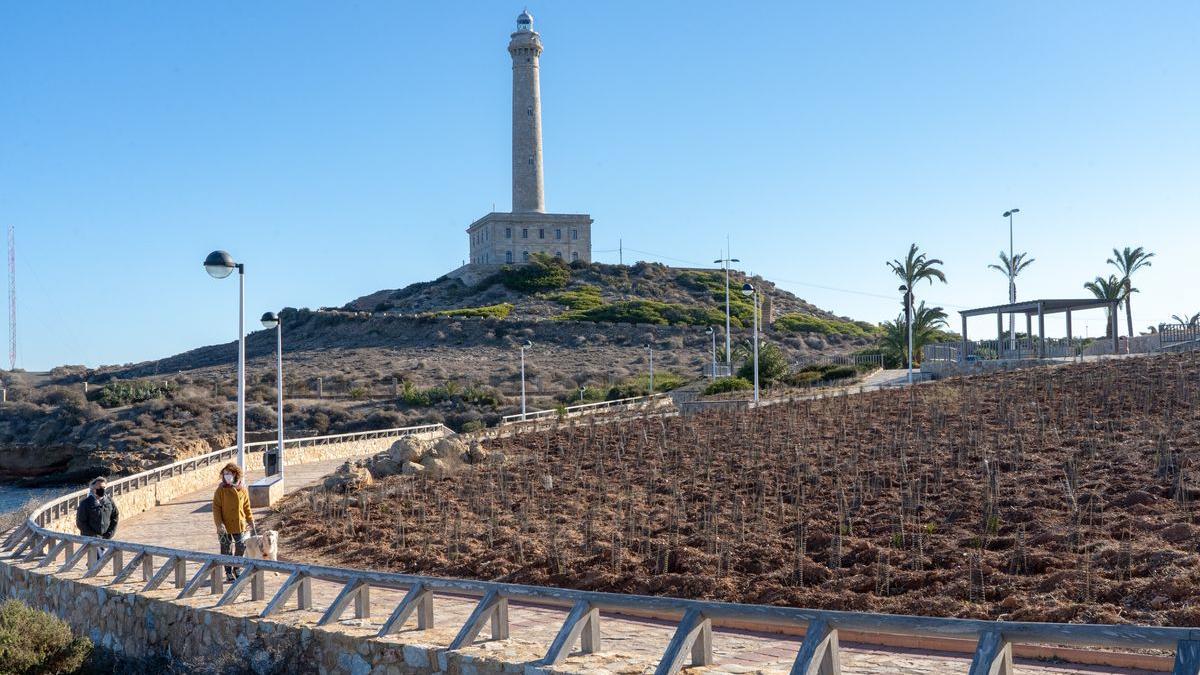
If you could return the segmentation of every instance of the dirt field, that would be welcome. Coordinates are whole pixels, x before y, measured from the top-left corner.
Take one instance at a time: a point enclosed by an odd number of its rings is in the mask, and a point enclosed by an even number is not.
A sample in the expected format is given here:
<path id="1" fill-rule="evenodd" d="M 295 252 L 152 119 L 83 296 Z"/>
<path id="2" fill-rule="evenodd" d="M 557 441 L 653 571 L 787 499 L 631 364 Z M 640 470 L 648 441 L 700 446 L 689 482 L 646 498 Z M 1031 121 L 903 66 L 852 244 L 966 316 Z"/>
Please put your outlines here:
<path id="1" fill-rule="evenodd" d="M 285 503 L 284 526 L 290 550 L 355 566 L 605 590 L 800 606 L 1021 620 L 1199 625 L 1200 619 L 1195 455 L 1200 447 L 1200 354 L 1136 359 L 973 377 L 914 388 L 775 406 L 737 415 L 645 419 L 615 424 L 567 426 L 556 432 L 499 440 L 485 465 L 462 468 L 446 479 L 394 477 L 355 495 L 333 495 L 316 490 L 296 494 Z"/>

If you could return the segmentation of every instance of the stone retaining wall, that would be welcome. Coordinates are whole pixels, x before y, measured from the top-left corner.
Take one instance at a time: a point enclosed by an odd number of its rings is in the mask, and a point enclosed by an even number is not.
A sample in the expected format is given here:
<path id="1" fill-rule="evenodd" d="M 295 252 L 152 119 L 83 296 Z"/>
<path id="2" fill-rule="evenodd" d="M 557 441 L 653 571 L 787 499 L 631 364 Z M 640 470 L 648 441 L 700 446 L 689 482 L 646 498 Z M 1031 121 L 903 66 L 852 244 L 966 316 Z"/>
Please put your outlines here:
<path id="1" fill-rule="evenodd" d="M 451 672 L 484 675 L 515 672 L 511 663 L 506 667 L 503 658 L 512 658 L 518 663 L 534 660 L 538 653 L 533 645 L 511 645 L 502 653 L 479 646 L 453 652 L 435 644 L 405 644 L 399 636 L 369 637 L 374 633 L 338 625 L 328 629 L 313 628 L 314 615 L 304 623 L 286 620 L 291 611 L 283 613 L 278 620 L 258 618 L 262 603 L 239 603 L 219 610 L 209 606 L 214 600 L 210 595 L 175 601 L 176 588 L 139 593 L 139 584 L 122 584 L 116 587 L 100 586 L 101 580 L 54 576 L 45 571 L 30 568 L 34 563 L 0 562 L 0 597 L 19 599 L 30 606 L 54 614 L 98 645 L 129 658 L 168 657 L 196 665 L 231 656 L 246 665 L 248 672 L 263 673 L 283 666 L 296 673 L 348 673 L 354 675 L 401 675 Z M 524 671 L 542 672 L 536 667 Z"/>
<path id="2" fill-rule="evenodd" d="M 196 491 L 208 486 L 215 486 L 219 479 L 219 471 L 223 463 L 198 468 L 170 477 L 129 492 L 117 495 L 114 499 L 124 519 L 130 518 L 161 504 L 167 503 L 182 495 Z M 379 438 L 285 448 L 284 462 L 285 466 L 365 456 L 384 451 L 396 441 L 396 437 Z M 44 526 L 54 531 L 69 533 L 76 533 L 73 513 L 66 515 Z M 259 471 L 263 470 L 264 452 L 252 452 L 245 455 L 246 471 Z M 445 431 L 416 434 L 424 438 L 437 438 L 445 435 Z"/>

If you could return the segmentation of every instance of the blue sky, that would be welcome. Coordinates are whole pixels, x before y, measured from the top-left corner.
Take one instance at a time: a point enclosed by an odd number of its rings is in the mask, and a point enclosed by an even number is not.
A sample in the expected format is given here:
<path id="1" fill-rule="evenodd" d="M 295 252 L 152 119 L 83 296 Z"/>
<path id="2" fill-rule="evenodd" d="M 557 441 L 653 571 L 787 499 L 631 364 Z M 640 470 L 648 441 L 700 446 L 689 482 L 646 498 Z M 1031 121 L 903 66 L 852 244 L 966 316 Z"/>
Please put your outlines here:
<path id="1" fill-rule="evenodd" d="M 542 62 L 546 195 L 550 210 L 593 214 L 595 250 L 627 249 L 626 258 L 697 264 L 717 258 L 727 233 L 743 266 L 834 312 L 873 322 L 893 317 L 899 308 L 885 261 L 903 255 L 912 240 L 944 261 L 950 283 L 918 294 L 951 310 L 1005 301 L 1006 281 L 987 266 L 1008 243 L 1003 210 L 1018 206 L 1017 246 L 1038 260 L 1019 281 L 1020 297 L 1079 297 L 1114 246 L 1143 245 L 1159 254 L 1136 282 L 1135 327 L 1200 309 L 1196 275 L 1200 203 L 1200 3 L 1036 2 L 978 3 L 553 3 L 530 4 L 546 48 Z M 199 263 L 214 248 L 227 248 L 247 264 L 247 317 L 282 306 L 338 305 L 367 292 L 433 278 L 458 266 L 468 253 L 464 227 L 488 210 L 509 208 L 510 63 L 505 47 L 521 5 L 493 2 L 403 4 L 391 2 L 3 3 L 0 10 L 0 224 L 17 226 L 20 367 L 36 371 L 61 363 L 110 364 L 144 360 L 235 337 L 236 283 L 207 278 Z M 1102 331 L 1104 319 L 1094 311 L 1079 330 Z M 616 253 L 597 252 L 596 260 L 616 263 Z"/>

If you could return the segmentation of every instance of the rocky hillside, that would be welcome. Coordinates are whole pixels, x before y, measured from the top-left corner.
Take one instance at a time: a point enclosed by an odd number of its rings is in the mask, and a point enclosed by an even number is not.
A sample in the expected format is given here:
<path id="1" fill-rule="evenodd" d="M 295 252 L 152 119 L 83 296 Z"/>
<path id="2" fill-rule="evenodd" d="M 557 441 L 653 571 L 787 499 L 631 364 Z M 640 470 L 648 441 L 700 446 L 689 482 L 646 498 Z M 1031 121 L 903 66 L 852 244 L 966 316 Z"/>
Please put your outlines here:
<path id="1" fill-rule="evenodd" d="M 642 264 L 626 267 L 593 264 L 569 267 L 552 262 L 499 273 L 473 286 L 448 278 L 368 295 L 336 310 L 287 309 L 283 311 L 285 362 L 285 427 L 289 435 L 327 433 L 435 422 L 466 430 L 496 423 L 502 415 L 520 411 L 519 345 L 533 342 L 525 357 L 529 409 L 548 409 L 565 402 L 635 395 L 648 391 L 649 346 L 654 348 L 655 390 L 664 390 L 698 377 L 710 359 L 709 324 L 723 332 L 724 282 L 722 273 Z M 0 407 L 0 479 L 71 480 L 100 473 L 120 474 L 231 442 L 235 420 L 236 342 L 198 348 L 161 360 L 104 368 L 65 367 L 40 375 L 7 374 L 10 404 Z M 793 363 L 812 355 L 849 352 L 871 345 L 874 328 L 825 312 L 757 277 L 748 280 L 764 293 L 765 338 Z M 268 436 L 275 425 L 274 335 L 266 330 L 247 335 L 248 431 Z M 734 341 L 748 339 L 752 305 L 738 292 L 732 298 Z M 735 272 L 731 281 L 736 289 L 747 279 Z"/>

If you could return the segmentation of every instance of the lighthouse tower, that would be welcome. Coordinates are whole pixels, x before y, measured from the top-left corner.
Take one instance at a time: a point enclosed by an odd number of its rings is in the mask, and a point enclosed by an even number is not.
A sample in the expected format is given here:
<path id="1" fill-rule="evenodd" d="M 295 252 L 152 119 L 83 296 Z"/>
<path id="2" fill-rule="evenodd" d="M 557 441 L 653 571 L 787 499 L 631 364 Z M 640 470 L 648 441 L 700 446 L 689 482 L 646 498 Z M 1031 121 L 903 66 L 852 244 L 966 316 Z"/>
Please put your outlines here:
<path id="1" fill-rule="evenodd" d="M 484 267 L 527 263 L 532 255 L 541 253 L 570 262 L 591 262 L 591 244 L 590 227 L 593 221 L 588 214 L 547 213 L 544 191 L 540 62 L 543 49 L 540 35 L 534 29 L 533 16 L 526 10 L 517 17 L 516 30 L 510 36 L 508 51 L 512 61 L 512 203 L 510 212 L 492 212 L 471 224 L 467 230 L 470 240 L 470 268 L 477 273 Z"/>
<path id="2" fill-rule="evenodd" d="M 545 212 L 543 177 L 539 61 L 543 49 L 539 34 L 533 30 L 533 18 L 526 9 L 517 18 L 517 32 L 512 33 L 508 48 L 513 64 L 512 118 L 512 212 Z"/>

